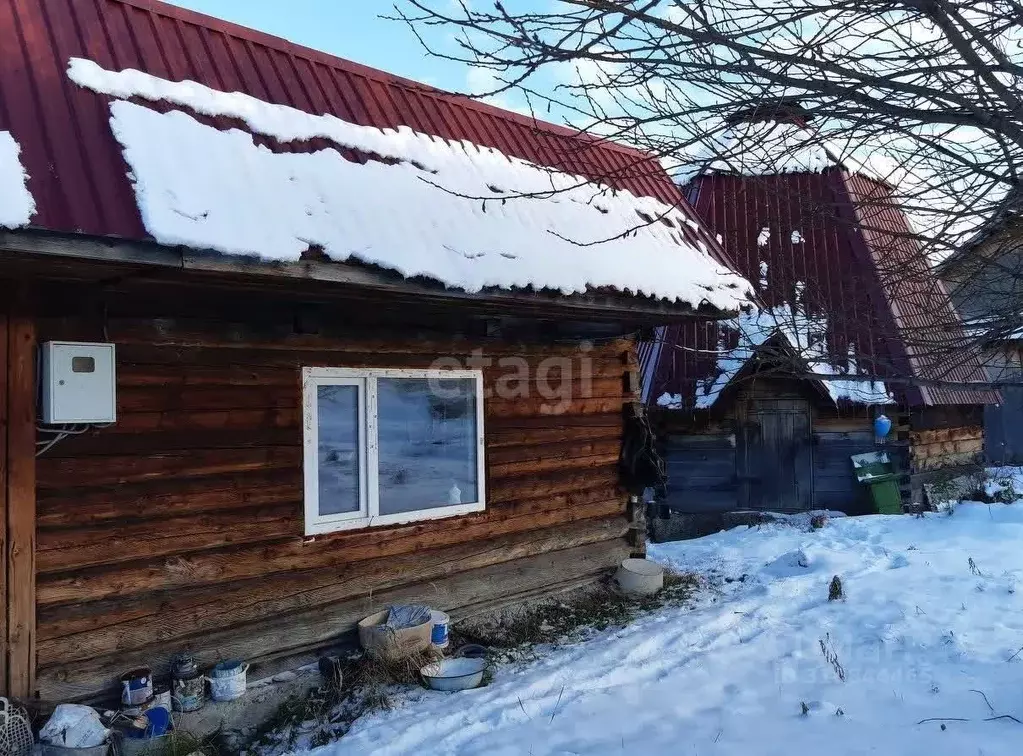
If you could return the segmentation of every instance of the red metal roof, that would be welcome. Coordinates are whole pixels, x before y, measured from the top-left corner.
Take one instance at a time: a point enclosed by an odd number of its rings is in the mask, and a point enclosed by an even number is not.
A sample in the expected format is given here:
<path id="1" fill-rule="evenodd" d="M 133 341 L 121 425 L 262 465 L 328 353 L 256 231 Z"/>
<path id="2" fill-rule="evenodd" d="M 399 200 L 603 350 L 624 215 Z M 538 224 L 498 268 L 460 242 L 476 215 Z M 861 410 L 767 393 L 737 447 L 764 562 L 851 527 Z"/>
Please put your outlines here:
<path id="1" fill-rule="evenodd" d="M 122 155 L 109 127 L 109 98 L 74 85 L 66 75 L 69 58 L 82 56 L 109 70 L 136 69 L 169 80 L 193 80 L 222 91 L 240 91 L 263 100 L 318 114 L 328 113 L 357 124 L 383 128 L 403 125 L 434 136 L 474 142 L 516 157 L 678 206 L 688 217 L 697 217 L 657 162 L 641 152 L 441 91 L 252 30 L 154 0 L 1 0 L 0 31 L 6 43 L 0 62 L 0 130 L 9 130 L 22 147 L 22 160 L 30 176 L 29 187 L 38 207 L 32 225 L 50 230 L 142 239 L 146 237 Z M 721 261 L 726 259 L 718 244 L 704 229 L 682 228 L 688 242 L 700 241 Z M 278 146 L 281 150 L 317 148 L 316 144 Z M 210 119 L 221 128 L 237 125 L 224 119 Z"/>
<path id="2" fill-rule="evenodd" d="M 799 286 L 807 312 L 822 315 L 828 324 L 828 354 L 843 357 L 854 344 L 860 373 L 889 379 L 889 388 L 900 402 L 912 405 L 994 403 L 999 400 L 995 391 L 966 388 L 963 384 L 987 380 L 979 360 L 966 346 L 962 325 L 941 282 L 927 264 L 909 231 L 905 216 L 891 203 L 889 190 L 875 181 L 835 168 L 818 174 L 804 173 L 762 176 L 706 175 L 695 179 L 689 197 L 711 230 L 721 234 L 738 273 L 751 281 L 761 280 L 761 263 L 767 263 L 767 282 L 758 292 L 766 308 L 794 303 Z M 665 328 L 657 343 L 645 346 L 640 357 L 648 381 L 647 400 L 653 402 L 664 393 L 682 396 L 684 407 L 694 406 L 697 383 L 715 376 L 720 332 L 716 323 L 685 323 Z M 769 229 L 767 244 L 757 243 L 763 229 Z M 791 240 L 794 230 L 803 236 L 801 243 Z"/>
<path id="3" fill-rule="evenodd" d="M 913 375 L 926 379 L 918 385 L 924 404 L 945 404 L 998 403 L 1000 398 L 996 391 L 978 391 L 965 388 L 965 384 L 987 380 L 980 358 L 978 347 L 967 339 L 960 319 L 944 283 L 922 255 L 918 244 L 909 236 L 910 228 L 905 216 L 890 200 L 890 191 L 880 184 L 857 174 L 841 174 L 860 228 L 862 242 L 871 257 L 867 262 L 876 272 L 878 286 L 893 319 Z"/>

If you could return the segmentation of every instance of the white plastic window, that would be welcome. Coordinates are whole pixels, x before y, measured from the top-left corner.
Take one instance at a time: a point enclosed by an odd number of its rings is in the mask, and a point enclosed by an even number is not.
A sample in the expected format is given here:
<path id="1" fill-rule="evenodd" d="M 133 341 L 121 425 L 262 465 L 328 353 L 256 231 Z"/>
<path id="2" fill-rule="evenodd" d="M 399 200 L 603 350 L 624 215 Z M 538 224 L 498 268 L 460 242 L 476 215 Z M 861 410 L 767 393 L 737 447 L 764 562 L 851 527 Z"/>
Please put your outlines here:
<path id="1" fill-rule="evenodd" d="M 447 517 L 485 509 L 482 371 L 476 370 L 366 370 L 335 368 L 307 368 L 303 370 L 304 427 L 305 533 L 310 535 L 340 530 Z"/>

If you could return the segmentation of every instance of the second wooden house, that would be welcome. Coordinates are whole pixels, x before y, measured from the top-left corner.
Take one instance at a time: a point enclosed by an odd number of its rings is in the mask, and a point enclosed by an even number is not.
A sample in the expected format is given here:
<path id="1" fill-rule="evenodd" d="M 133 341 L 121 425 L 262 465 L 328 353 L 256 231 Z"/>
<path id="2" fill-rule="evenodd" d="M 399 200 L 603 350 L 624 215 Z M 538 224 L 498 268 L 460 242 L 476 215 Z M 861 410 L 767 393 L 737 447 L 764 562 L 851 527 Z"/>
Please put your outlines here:
<path id="1" fill-rule="evenodd" d="M 982 459 L 984 407 L 998 402 L 946 290 L 925 259 L 905 217 L 893 201 L 891 187 L 877 176 L 816 144 L 805 122 L 781 116 L 773 120 L 736 123 L 729 161 L 710 159 L 686 186 L 689 198 L 706 225 L 720 236 L 740 272 L 755 283 L 760 309 L 728 323 L 692 322 L 666 327 L 642 347 L 645 398 L 656 420 L 669 468 L 668 504 L 680 512 L 703 512 L 741 509 L 870 511 L 870 499 L 853 474 L 852 455 L 883 450 L 902 473 L 905 504 L 923 506 L 926 483 L 965 470 Z M 874 420 L 882 413 L 893 422 L 894 430 L 884 441 L 876 437 Z"/>

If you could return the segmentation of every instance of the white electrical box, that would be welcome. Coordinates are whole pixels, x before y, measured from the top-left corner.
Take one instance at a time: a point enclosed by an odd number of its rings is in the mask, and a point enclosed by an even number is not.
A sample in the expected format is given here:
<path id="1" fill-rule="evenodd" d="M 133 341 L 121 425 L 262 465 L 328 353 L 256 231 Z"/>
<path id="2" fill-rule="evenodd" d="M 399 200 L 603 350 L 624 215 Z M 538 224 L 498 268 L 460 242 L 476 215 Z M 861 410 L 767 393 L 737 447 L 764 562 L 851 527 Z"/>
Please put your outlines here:
<path id="1" fill-rule="evenodd" d="M 116 422 L 115 345 L 107 343 L 45 342 L 42 346 L 42 423 L 47 424 L 103 424 Z"/>

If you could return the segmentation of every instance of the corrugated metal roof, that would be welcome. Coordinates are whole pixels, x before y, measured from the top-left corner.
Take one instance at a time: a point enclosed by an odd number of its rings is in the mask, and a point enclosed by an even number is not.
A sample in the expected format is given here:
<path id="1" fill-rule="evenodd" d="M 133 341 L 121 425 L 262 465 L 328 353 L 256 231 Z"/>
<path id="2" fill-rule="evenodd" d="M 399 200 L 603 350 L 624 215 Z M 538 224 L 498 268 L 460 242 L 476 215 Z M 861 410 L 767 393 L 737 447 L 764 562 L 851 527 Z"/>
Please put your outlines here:
<path id="1" fill-rule="evenodd" d="M 69 58 L 82 56 L 109 70 L 135 69 L 169 80 L 194 80 L 217 90 L 242 92 L 271 103 L 294 107 L 315 114 L 332 114 L 350 122 L 381 128 L 403 126 L 446 139 L 465 140 L 497 149 L 506 154 L 678 206 L 687 217 L 698 218 L 658 162 L 641 152 L 441 91 L 252 30 L 154 0 L 3 0 L 0 4 L 0 29 L 6 42 L 0 61 L 0 130 L 10 130 L 20 145 L 38 210 L 32 225 L 55 231 L 142 239 L 146 237 L 121 151 L 109 127 L 109 98 L 74 85 L 66 75 Z M 714 238 L 702 228 L 681 228 L 688 243 L 701 242 L 718 260 L 728 260 Z M 276 150 L 309 150 L 327 145 L 312 143 L 272 146 Z M 238 125 L 225 119 L 202 119 L 222 128 Z"/>
<path id="2" fill-rule="evenodd" d="M 905 216 L 890 200 L 890 192 L 878 183 L 857 174 L 842 174 L 862 236 L 887 304 L 895 322 L 914 375 L 924 379 L 919 388 L 925 404 L 998 403 L 998 392 L 965 388 L 967 383 L 987 380 L 979 355 L 979 347 L 968 340 L 944 283 L 922 255 L 918 243 L 910 237 L 910 229 Z"/>
<path id="3" fill-rule="evenodd" d="M 751 281 L 761 280 L 761 263 L 767 263 L 766 283 L 757 291 L 766 308 L 795 303 L 798 289 L 807 312 L 822 315 L 828 325 L 828 354 L 845 357 L 853 345 L 861 373 L 886 378 L 899 401 L 911 405 L 995 403 L 1000 399 L 995 391 L 965 388 L 966 383 L 987 380 L 976 354 L 967 348 L 961 323 L 943 286 L 924 260 L 916 242 L 905 236 L 909 231 L 904 215 L 890 203 L 887 189 L 874 181 L 836 168 L 822 172 L 759 176 L 713 174 L 698 177 L 690 187 L 690 199 L 711 230 L 721 234 L 738 273 Z M 685 407 L 694 407 L 697 384 L 715 375 L 720 329 L 715 323 L 686 323 L 661 330 L 659 345 L 646 345 L 641 352 L 644 373 L 651 382 L 646 394 L 651 403 L 664 393 L 681 396 Z M 803 241 L 794 242 L 792 232 L 798 232 Z"/>

